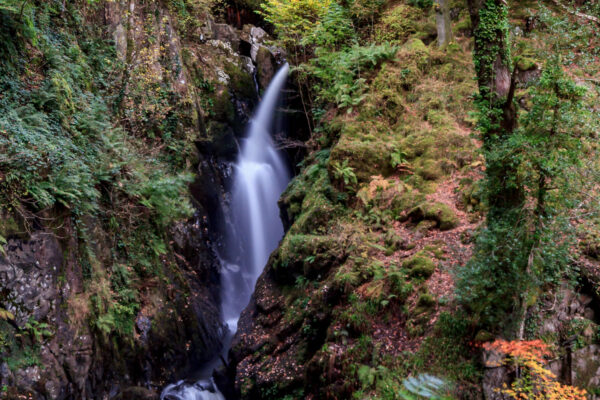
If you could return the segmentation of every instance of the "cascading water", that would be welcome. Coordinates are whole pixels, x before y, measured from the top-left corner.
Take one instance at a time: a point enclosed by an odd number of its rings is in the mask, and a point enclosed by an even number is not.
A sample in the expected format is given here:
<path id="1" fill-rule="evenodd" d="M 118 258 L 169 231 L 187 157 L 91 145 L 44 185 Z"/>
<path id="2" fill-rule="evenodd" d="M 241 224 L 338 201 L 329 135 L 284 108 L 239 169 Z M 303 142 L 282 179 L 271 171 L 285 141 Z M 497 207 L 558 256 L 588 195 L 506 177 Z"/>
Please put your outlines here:
<path id="1" fill-rule="evenodd" d="M 279 216 L 278 199 L 290 180 L 290 175 L 284 161 L 276 149 L 271 134 L 275 121 L 276 110 L 287 78 L 289 66 L 285 64 L 277 73 L 272 80 L 260 103 L 257 111 L 249 126 L 247 138 L 243 141 L 240 154 L 235 166 L 230 206 L 232 226 L 228 227 L 222 259 L 221 286 L 222 315 L 230 331 L 224 342 L 224 355 L 228 350 L 232 337 L 236 330 L 240 313 L 248 303 L 256 282 L 266 263 L 270 254 L 277 246 L 284 233 L 282 223 Z M 223 395 L 217 390 L 211 377 L 213 368 L 219 361 L 219 357 L 205 368 L 204 378 L 193 384 L 181 382 L 167 386 L 161 395 L 161 400 L 224 400 Z"/>

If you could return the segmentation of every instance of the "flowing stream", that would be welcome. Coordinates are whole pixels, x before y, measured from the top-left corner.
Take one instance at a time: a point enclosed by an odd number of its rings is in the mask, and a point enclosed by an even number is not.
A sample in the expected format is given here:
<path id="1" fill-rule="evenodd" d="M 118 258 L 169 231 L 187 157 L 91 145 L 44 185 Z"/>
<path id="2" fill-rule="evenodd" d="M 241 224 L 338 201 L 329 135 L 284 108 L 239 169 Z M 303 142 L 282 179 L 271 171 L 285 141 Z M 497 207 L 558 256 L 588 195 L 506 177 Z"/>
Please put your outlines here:
<path id="1" fill-rule="evenodd" d="M 248 136 L 243 141 L 238 159 L 235 165 L 230 205 L 232 225 L 227 228 L 223 254 L 221 254 L 222 267 L 221 278 L 221 303 L 222 316 L 229 329 L 223 344 L 223 353 L 207 364 L 201 373 L 202 378 L 193 384 L 183 381 L 168 385 L 161 394 L 161 400 L 224 400 L 224 396 L 219 392 L 211 378 L 213 369 L 219 365 L 221 357 L 226 356 L 231 340 L 237 329 L 237 324 L 241 311 L 246 307 L 254 289 L 255 284 L 265 265 L 271 252 L 275 250 L 284 233 L 277 202 L 291 178 L 285 162 L 275 147 L 272 137 L 272 132 L 276 122 L 276 109 L 281 99 L 281 93 L 286 81 L 289 67 L 286 63 L 273 78 L 263 97 L 253 118 L 249 123 Z"/>

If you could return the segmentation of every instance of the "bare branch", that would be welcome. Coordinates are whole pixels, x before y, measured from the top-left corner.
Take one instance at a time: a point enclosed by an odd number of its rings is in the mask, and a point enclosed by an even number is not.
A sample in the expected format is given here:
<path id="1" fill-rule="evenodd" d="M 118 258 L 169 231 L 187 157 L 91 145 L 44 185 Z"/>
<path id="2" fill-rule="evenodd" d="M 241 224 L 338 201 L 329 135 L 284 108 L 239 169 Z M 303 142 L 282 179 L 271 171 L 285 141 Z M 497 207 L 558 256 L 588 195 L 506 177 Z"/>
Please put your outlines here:
<path id="1" fill-rule="evenodd" d="M 552 0 L 554 3 L 568 12 L 580 18 L 586 19 L 590 21 L 594 22 L 600 25 L 600 18 L 590 15 L 582 13 L 578 11 L 569 9 L 570 8 L 563 4 L 558 0 Z"/>

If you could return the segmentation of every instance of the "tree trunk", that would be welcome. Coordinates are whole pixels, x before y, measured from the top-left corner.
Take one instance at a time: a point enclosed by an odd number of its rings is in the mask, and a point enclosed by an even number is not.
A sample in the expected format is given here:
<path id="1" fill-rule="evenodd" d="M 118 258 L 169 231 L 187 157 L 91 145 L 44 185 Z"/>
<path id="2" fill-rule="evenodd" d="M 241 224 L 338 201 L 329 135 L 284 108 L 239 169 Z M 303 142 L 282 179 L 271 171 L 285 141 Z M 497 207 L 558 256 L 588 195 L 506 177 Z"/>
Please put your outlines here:
<path id="1" fill-rule="evenodd" d="M 505 0 L 467 0 L 474 33 L 474 60 L 479 88 L 480 129 L 482 133 L 484 149 L 489 152 L 499 149 L 517 127 L 517 115 L 513 100 L 515 88 L 515 73 L 511 73 L 510 47 L 508 37 L 508 12 Z M 525 199 L 520 185 L 513 180 L 518 176 L 509 159 L 493 157 L 487 160 L 487 174 L 490 188 L 489 199 L 490 211 L 487 218 L 491 221 L 506 216 L 506 212 L 517 209 Z"/>
<path id="2" fill-rule="evenodd" d="M 453 39 L 452 27 L 451 22 L 450 15 L 450 11 L 448 3 L 448 0 L 436 0 L 436 20 L 438 39 L 438 46 L 442 48 L 449 44 Z"/>

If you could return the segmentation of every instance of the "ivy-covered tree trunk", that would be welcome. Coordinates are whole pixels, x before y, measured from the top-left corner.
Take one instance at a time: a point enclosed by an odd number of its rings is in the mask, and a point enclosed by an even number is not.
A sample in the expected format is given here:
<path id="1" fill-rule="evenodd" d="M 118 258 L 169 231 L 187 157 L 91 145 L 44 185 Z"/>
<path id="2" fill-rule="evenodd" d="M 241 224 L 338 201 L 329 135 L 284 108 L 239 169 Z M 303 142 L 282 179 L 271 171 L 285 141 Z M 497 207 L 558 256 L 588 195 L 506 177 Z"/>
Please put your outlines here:
<path id="1" fill-rule="evenodd" d="M 515 86 L 514 72 L 511 72 L 512 68 L 508 35 L 508 8 L 505 0 L 468 0 L 468 4 L 473 28 L 475 44 L 474 61 L 479 86 L 478 107 L 480 112 L 479 125 L 486 155 L 490 210 L 489 215 L 490 221 L 506 216 L 506 212 L 517 209 L 523 202 L 524 196 L 521 186 L 517 181 L 517 175 L 509 154 L 503 151 L 507 140 L 515 129 L 517 124 L 517 113 L 513 102 Z"/>

